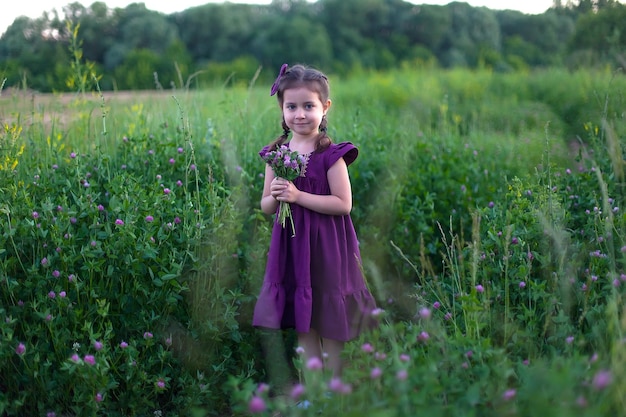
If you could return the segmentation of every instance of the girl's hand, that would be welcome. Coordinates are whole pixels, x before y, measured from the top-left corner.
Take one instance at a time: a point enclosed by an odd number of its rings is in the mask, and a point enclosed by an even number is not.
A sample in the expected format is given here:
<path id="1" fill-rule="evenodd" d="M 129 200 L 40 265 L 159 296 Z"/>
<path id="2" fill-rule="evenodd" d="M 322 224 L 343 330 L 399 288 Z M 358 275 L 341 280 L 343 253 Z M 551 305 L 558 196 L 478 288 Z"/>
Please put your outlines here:
<path id="1" fill-rule="evenodd" d="M 296 202 L 299 191 L 296 186 L 292 182 L 280 177 L 277 177 L 272 180 L 270 187 L 270 192 L 273 197 L 278 201 L 282 201 L 292 203 Z"/>

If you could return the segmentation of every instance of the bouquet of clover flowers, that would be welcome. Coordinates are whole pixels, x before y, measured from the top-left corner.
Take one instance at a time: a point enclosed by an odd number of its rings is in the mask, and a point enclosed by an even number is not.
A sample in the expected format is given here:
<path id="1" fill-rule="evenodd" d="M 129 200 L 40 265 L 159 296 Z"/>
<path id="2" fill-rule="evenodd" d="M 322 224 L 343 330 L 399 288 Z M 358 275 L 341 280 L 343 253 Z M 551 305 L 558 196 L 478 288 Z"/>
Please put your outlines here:
<path id="1" fill-rule="evenodd" d="M 306 166 L 306 157 L 295 151 L 290 150 L 287 146 L 283 145 L 274 150 L 265 152 L 261 154 L 262 159 L 271 167 L 276 177 L 280 177 L 291 182 L 303 174 Z M 276 221 L 280 223 L 284 229 L 287 218 L 290 220 L 293 233 L 292 237 L 295 237 L 295 227 L 293 222 L 291 208 L 289 203 L 285 201 L 280 201 Z"/>

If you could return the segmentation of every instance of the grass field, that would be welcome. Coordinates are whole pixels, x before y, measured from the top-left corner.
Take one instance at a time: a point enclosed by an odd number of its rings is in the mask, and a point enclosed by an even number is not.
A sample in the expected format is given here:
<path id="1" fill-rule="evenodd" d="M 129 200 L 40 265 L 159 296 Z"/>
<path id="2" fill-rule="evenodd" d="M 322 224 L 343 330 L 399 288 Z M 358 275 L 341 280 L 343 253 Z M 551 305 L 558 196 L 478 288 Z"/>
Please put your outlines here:
<path id="1" fill-rule="evenodd" d="M 354 199 L 353 218 L 360 238 L 366 276 L 379 305 L 380 328 L 347 345 L 344 379 L 336 380 L 299 359 L 292 333 L 268 334 L 251 328 L 251 313 L 262 278 L 272 219 L 259 211 L 263 163 L 256 152 L 281 133 L 279 108 L 265 86 L 241 86 L 203 91 L 182 90 L 48 95 L 5 89 L 0 97 L 0 326 L 0 415 L 47 416 L 186 416 L 265 415 L 472 416 L 615 416 L 623 413 L 626 382 L 624 291 L 626 286 L 623 147 L 626 130 L 626 79 L 619 73 L 549 71 L 508 74 L 464 70 L 436 71 L 399 70 L 331 80 L 333 106 L 329 115 L 329 133 L 336 142 L 352 141 L 361 153 L 350 169 Z M 313 405 L 305 410 L 293 405 L 305 398 Z"/>

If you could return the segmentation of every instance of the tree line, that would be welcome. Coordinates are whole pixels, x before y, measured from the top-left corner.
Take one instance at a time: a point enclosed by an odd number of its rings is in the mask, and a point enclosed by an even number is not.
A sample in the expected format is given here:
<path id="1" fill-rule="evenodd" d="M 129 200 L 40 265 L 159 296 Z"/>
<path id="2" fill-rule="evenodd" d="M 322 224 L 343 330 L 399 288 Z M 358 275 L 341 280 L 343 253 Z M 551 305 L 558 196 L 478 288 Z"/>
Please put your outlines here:
<path id="1" fill-rule="evenodd" d="M 250 82 L 259 68 L 272 68 L 261 72 L 261 77 L 272 77 L 281 63 L 307 63 L 340 74 L 358 70 L 383 70 L 403 65 L 416 66 L 490 68 L 496 71 L 511 71 L 563 65 L 573 69 L 584 67 L 626 66 L 626 5 L 614 0 L 554 1 L 553 6 L 542 14 L 530 15 L 510 10 L 498 11 L 454 1 L 444 6 L 408 3 L 402 0 L 321 0 L 311 3 L 304 0 L 275 0 L 269 5 L 211 3 L 168 15 L 148 9 L 143 3 L 134 3 L 124 8 L 108 8 L 104 2 L 94 2 L 88 8 L 76 2 L 64 6 L 62 16 L 56 11 L 43 13 L 39 18 L 18 17 L 0 38 L 0 80 L 5 87 L 28 88 L 40 91 L 69 91 L 96 87 L 107 90 L 202 87 L 216 83 Z"/>

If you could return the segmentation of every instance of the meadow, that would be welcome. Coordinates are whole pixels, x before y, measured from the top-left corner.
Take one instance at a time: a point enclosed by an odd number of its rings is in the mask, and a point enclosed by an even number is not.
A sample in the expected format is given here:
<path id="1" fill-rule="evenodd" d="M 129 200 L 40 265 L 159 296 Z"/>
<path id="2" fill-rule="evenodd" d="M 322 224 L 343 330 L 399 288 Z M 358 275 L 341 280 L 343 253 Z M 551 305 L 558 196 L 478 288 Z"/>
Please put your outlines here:
<path id="1" fill-rule="evenodd" d="M 464 416 L 619 416 L 626 407 L 626 321 L 624 306 L 626 263 L 623 144 L 626 137 L 626 79 L 621 72 L 546 70 L 527 73 L 403 68 L 386 73 L 362 72 L 345 79 L 331 77 L 333 106 L 329 114 L 329 133 L 336 142 L 352 141 L 361 153 L 350 169 L 354 199 L 353 218 L 360 238 L 364 272 L 378 304 L 379 327 L 347 345 L 343 379 L 332 379 L 313 363 L 302 363 L 292 332 L 270 333 L 251 328 L 251 313 L 263 275 L 272 219 L 259 211 L 263 165 L 257 151 L 281 133 L 279 110 L 266 85 L 219 86 L 201 91 L 179 89 L 137 93 L 107 92 L 49 95 L 3 89 L 0 100 L 0 416 L 274 416 Z M 312 403 L 307 409 L 294 406 L 303 399 Z"/>

